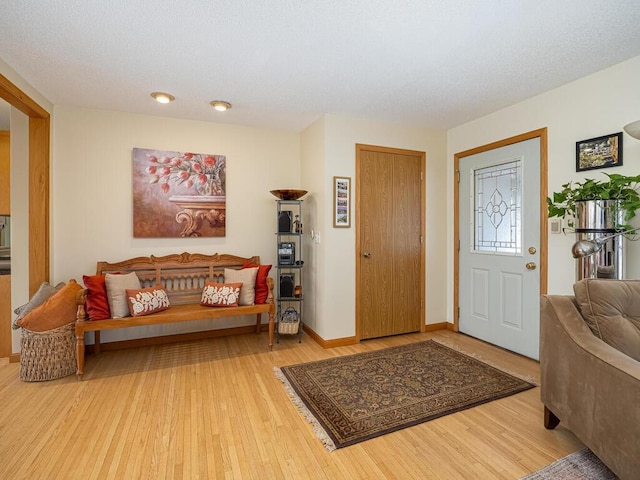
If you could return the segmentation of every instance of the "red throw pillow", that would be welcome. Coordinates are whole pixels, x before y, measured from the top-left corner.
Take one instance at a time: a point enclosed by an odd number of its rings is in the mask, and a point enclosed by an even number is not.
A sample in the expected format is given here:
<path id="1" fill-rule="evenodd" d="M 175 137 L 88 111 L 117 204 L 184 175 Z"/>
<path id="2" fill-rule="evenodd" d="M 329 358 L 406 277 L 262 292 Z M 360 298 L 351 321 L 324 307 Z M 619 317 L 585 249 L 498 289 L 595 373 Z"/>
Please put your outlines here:
<path id="1" fill-rule="evenodd" d="M 132 317 L 147 315 L 165 310 L 170 307 L 170 302 L 165 289 L 161 285 L 139 289 L 125 289 L 128 308 Z"/>
<path id="2" fill-rule="evenodd" d="M 86 299 L 86 312 L 90 320 L 96 320 L 107 319 L 111 317 L 107 296 L 107 293 L 105 281 L 105 275 L 95 275 L 91 276 L 83 275 L 83 282 L 88 291 Z"/>
<path id="3" fill-rule="evenodd" d="M 255 288 L 255 297 L 254 304 L 262 304 L 266 303 L 269 291 L 267 283 L 267 277 L 272 265 L 258 265 L 247 263 L 243 264 L 243 268 L 253 268 L 258 266 L 258 271 L 256 279 Z"/>
<path id="4" fill-rule="evenodd" d="M 233 307 L 238 306 L 240 295 L 240 290 L 242 283 L 226 283 L 205 282 L 201 299 L 201 305 L 215 307 Z"/>

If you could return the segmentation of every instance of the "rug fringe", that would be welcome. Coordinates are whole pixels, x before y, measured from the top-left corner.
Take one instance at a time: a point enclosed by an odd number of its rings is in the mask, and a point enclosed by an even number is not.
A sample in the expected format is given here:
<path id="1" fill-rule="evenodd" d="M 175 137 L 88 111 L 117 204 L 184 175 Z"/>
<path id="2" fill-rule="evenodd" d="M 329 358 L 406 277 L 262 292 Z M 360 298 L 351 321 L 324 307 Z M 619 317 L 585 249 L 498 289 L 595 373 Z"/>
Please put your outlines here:
<path id="1" fill-rule="evenodd" d="M 500 370 L 508 374 L 539 387 L 540 383 L 533 376 L 522 375 L 512 371 L 505 368 L 501 365 L 498 365 L 491 361 L 487 360 L 480 355 L 475 353 L 471 353 L 462 349 L 458 346 L 445 341 L 440 339 L 431 339 L 435 342 L 464 354 L 471 357 L 483 362 L 484 363 Z"/>
<path id="2" fill-rule="evenodd" d="M 326 431 L 307 407 L 295 391 L 288 380 L 279 367 L 274 366 L 274 373 L 277 379 L 282 382 L 289 397 L 294 406 L 296 407 L 305 420 L 312 425 L 315 434 L 329 452 L 333 452 L 336 448 L 335 444 L 326 432 Z"/>

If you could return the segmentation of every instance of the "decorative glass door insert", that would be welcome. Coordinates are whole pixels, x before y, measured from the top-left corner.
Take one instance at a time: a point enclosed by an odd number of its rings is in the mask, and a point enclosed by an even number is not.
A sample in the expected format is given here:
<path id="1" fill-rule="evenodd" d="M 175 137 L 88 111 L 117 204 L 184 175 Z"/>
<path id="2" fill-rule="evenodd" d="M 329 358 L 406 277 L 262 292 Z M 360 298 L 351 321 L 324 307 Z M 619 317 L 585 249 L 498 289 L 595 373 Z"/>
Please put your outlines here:
<path id="1" fill-rule="evenodd" d="M 485 166 L 472 170 L 473 194 L 471 199 L 472 219 L 471 238 L 472 252 L 505 255 L 522 255 L 522 234 L 521 230 L 522 220 L 522 158 L 520 157 L 489 166 Z"/>

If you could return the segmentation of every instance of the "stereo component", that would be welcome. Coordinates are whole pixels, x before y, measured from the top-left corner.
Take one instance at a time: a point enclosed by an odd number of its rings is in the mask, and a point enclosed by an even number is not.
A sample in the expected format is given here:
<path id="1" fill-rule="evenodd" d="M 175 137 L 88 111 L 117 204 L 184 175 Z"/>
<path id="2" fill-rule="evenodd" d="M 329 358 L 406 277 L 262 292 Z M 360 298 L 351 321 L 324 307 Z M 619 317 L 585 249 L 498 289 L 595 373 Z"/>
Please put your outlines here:
<path id="1" fill-rule="evenodd" d="M 295 265 L 295 242 L 279 242 L 278 245 L 278 265 Z"/>

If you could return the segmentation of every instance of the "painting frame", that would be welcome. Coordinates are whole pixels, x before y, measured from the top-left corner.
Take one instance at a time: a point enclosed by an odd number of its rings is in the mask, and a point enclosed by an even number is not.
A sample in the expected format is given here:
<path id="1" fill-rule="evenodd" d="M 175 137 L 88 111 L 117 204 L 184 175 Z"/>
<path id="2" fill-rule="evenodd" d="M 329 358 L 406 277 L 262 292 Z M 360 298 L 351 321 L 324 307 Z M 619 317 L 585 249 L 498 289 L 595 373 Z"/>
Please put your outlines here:
<path id="1" fill-rule="evenodd" d="M 576 172 L 613 167 L 623 166 L 623 153 L 622 132 L 619 132 L 576 142 Z"/>
<path id="2" fill-rule="evenodd" d="M 333 176 L 333 228 L 351 228 L 351 177 L 337 176 Z"/>

